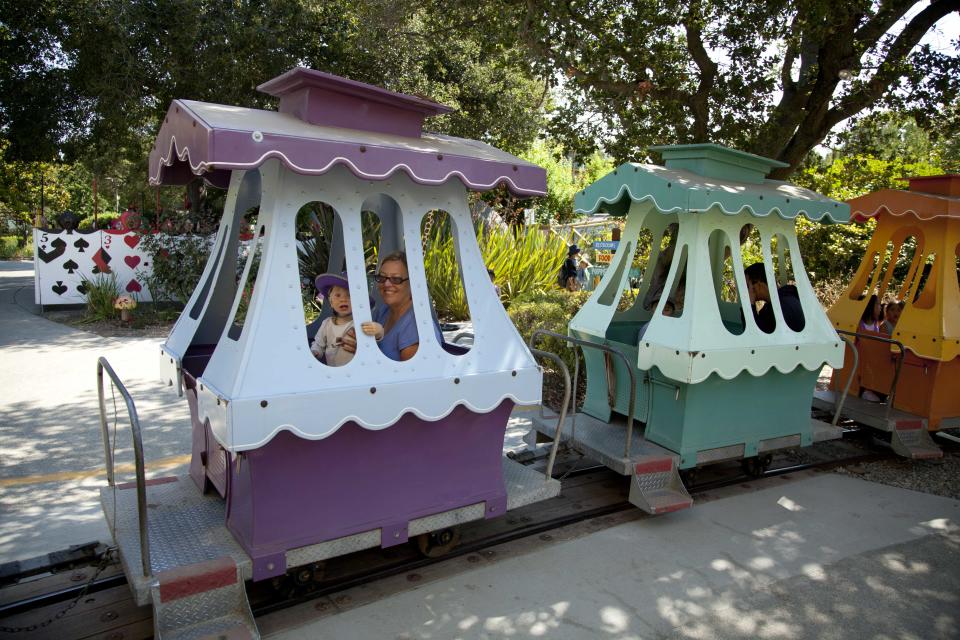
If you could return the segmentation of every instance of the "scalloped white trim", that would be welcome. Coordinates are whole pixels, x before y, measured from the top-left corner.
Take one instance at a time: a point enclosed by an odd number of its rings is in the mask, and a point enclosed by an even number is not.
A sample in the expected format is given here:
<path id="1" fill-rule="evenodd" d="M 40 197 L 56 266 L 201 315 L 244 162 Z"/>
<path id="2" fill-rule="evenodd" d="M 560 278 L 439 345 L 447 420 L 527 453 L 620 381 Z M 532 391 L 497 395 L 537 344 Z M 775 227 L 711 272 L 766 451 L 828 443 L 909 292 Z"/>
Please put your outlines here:
<path id="1" fill-rule="evenodd" d="M 913 209 L 907 209 L 897 213 L 885 206 L 880 206 L 872 213 L 867 213 L 862 210 L 853 210 L 851 207 L 851 218 L 858 216 L 870 219 L 878 216 L 884 211 L 888 214 L 896 218 L 912 215 L 922 222 L 942 218 L 956 218 L 960 219 L 960 216 L 952 216 L 948 214 L 940 214 L 927 216 L 923 216 Z"/>
<path id="2" fill-rule="evenodd" d="M 459 406 L 465 407 L 470 411 L 477 414 L 490 413 L 508 399 L 512 400 L 514 404 L 519 406 L 539 404 L 540 400 L 536 398 L 522 400 L 509 393 L 493 398 L 488 407 L 476 406 L 467 400 L 461 400 L 453 402 L 445 409 L 434 415 L 426 413 L 415 407 L 405 409 L 399 412 L 394 419 L 382 424 L 371 424 L 356 415 L 346 416 L 340 421 L 322 433 L 304 431 L 291 424 L 282 424 L 265 434 L 261 440 L 251 443 L 235 444 L 230 448 L 219 439 L 214 432 L 214 437 L 222 447 L 233 453 L 256 449 L 265 445 L 280 433 L 286 431 L 306 440 L 322 440 L 334 434 L 348 422 L 354 422 L 366 429 L 373 431 L 383 430 L 395 424 L 408 414 L 412 414 L 424 421 L 435 422 L 446 418 Z M 210 418 L 209 414 L 205 412 L 201 417 L 201 423 Z"/>
<path id="3" fill-rule="evenodd" d="M 272 149 L 261 155 L 257 160 L 248 163 L 228 162 L 211 162 L 202 161 L 196 165 L 192 164 L 189 147 L 185 146 L 181 152 L 175 138 L 171 133 L 167 156 L 161 155 L 155 173 L 151 172 L 148 183 L 154 186 L 158 185 L 161 166 L 172 166 L 174 156 L 181 161 L 186 161 L 195 175 L 202 175 L 212 164 L 215 168 L 235 170 L 247 170 L 258 167 L 271 158 L 281 159 L 286 166 L 293 171 L 305 175 L 319 175 L 329 172 L 337 163 L 346 166 L 359 178 L 379 181 L 387 179 L 402 169 L 411 179 L 419 184 L 438 185 L 445 183 L 452 177 L 457 177 L 468 187 L 479 190 L 488 190 L 501 183 L 509 183 L 511 191 L 519 195 L 537 196 L 546 194 L 546 190 L 534 190 L 521 188 L 509 177 L 502 175 L 490 183 L 471 182 L 461 171 L 450 171 L 441 179 L 420 178 L 408 165 L 403 163 L 395 165 L 384 174 L 367 173 L 358 168 L 350 159 L 339 156 L 333 157 L 323 168 L 313 169 L 301 167 L 290 160 L 284 153 Z"/>
<path id="4" fill-rule="evenodd" d="M 792 220 L 801 214 L 813 221 L 819 221 L 828 216 L 833 223 L 845 223 L 849 221 L 835 218 L 829 211 L 823 211 L 819 217 L 813 217 L 806 209 L 801 209 L 793 216 L 786 215 L 778 207 L 774 206 L 765 213 L 755 211 L 750 205 L 746 205 L 735 211 L 726 210 L 718 201 L 714 201 L 708 207 L 691 211 L 701 212 L 706 211 L 716 206 L 726 215 L 737 215 L 746 208 L 754 217 L 765 218 L 775 211 L 780 218 L 786 220 Z M 625 190 L 632 201 L 640 203 L 651 200 L 660 213 L 668 214 L 674 212 L 686 211 L 680 206 L 663 209 L 652 194 L 647 194 L 640 198 L 635 197 L 628 184 L 623 183 L 614 197 L 598 196 L 591 208 L 575 207 L 575 213 L 589 214 L 595 211 L 601 202 L 608 204 L 612 204 L 621 200 Z"/>
<path id="5" fill-rule="evenodd" d="M 657 367 L 665 376 L 683 383 L 694 384 L 702 382 L 714 374 L 725 380 L 732 380 L 744 372 L 747 372 L 754 377 L 762 377 L 772 369 L 776 369 L 780 374 L 788 374 L 801 367 L 810 372 L 816 371 L 826 365 L 836 368 L 842 367 L 844 350 L 839 350 L 836 354 L 809 353 L 804 357 L 780 360 L 768 359 L 761 363 L 727 363 L 727 366 L 717 365 L 710 365 L 706 367 L 685 367 L 674 359 L 661 357 L 659 352 L 674 352 L 670 348 L 654 347 L 649 352 L 649 357 L 643 357 L 644 352 L 638 353 L 638 361 L 641 368 Z M 688 356 L 689 351 L 679 357 Z"/>

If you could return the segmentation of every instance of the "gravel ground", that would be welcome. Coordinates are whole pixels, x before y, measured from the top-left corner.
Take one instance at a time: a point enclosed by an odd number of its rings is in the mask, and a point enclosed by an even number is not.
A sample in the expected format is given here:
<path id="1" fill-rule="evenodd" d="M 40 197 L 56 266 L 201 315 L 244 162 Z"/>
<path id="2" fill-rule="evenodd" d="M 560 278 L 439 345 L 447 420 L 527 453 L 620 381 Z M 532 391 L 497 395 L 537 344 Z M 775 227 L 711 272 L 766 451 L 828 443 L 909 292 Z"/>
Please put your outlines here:
<path id="1" fill-rule="evenodd" d="M 836 472 L 874 482 L 960 500 L 960 452 L 954 447 L 944 447 L 941 441 L 941 446 L 944 450 L 944 458 L 936 460 L 913 460 L 898 459 L 856 464 L 838 468 Z"/>

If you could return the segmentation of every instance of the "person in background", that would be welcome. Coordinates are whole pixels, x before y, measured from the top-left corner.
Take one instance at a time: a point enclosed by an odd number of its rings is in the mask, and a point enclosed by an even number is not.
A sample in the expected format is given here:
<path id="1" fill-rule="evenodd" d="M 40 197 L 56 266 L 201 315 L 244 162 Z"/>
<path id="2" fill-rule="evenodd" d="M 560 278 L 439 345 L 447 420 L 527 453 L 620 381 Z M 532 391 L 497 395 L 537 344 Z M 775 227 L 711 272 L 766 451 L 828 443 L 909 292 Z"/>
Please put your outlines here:
<path id="1" fill-rule="evenodd" d="M 766 271 L 762 262 L 757 262 L 746 267 L 744 273 L 755 320 L 758 328 L 766 333 L 771 333 L 775 330 L 776 322 L 775 316 L 771 303 L 770 291 L 766 278 Z M 795 331 L 801 331 L 805 325 L 805 320 L 803 311 L 796 286 L 788 284 L 776 289 L 784 319 L 789 328 Z M 764 303 L 761 309 L 757 311 L 755 304 L 762 301 Z"/>
<path id="2" fill-rule="evenodd" d="M 578 291 L 577 276 L 577 260 L 580 254 L 580 248 L 575 244 L 571 244 L 568 249 L 568 255 L 561 268 L 560 279 L 561 286 L 569 291 Z"/>
<path id="3" fill-rule="evenodd" d="M 588 270 L 590 266 L 586 259 L 580 258 L 576 274 L 577 287 L 579 291 L 586 289 L 588 282 Z"/>
<path id="4" fill-rule="evenodd" d="M 895 327 L 899 320 L 905 305 L 904 301 L 900 301 L 893 297 L 887 298 L 883 306 L 883 320 L 880 325 L 880 331 L 887 335 L 892 335 Z"/>
<path id="5" fill-rule="evenodd" d="M 883 312 L 878 295 L 872 294 L 861 316 L 860 322 L 858 326 L 858 331 L 863 331 L 880 332 L 880 323 L 883 317 Z"/>
<path id="6" fill-rule="evenodd" d="M 496 284 L 495 279 L 495 273 L 493 269 L 487 268 L 487 272 L 493 286 L 496 294 L 499 299 L 501 296 L 501 291 L 500 287 Z"/>

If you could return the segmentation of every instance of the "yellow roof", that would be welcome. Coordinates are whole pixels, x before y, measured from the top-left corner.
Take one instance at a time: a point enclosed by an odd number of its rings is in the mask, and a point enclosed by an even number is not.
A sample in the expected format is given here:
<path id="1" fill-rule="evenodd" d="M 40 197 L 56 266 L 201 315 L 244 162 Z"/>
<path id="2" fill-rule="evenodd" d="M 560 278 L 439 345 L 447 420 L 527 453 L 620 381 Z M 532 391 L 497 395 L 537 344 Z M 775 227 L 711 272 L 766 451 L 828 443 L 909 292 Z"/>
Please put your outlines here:
<path id="1" fill-rule="evenodd" d="M 918 355 L 941 361 L 948 361 L 960 356 L 960 174 L 910 179 L 910 190 L 883 190 L 850 200 L 852 214 L 858 221 L 876 216 L 878 223 L 863 260 L 847 290 L 827 313 L 836 328 L 855 332 L 873 293 L 882 298 L 891 294 L 904 302 L 904 310 L 892 336 Z"/>

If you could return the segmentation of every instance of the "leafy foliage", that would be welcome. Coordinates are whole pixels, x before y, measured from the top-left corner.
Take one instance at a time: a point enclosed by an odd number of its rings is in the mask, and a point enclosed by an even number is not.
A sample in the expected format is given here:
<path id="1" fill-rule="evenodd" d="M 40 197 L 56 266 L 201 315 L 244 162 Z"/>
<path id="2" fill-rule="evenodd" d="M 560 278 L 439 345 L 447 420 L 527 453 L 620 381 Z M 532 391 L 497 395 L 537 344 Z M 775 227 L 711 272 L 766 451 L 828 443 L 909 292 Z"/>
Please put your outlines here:
<path id="1" fill-rule="evenodd" d="M 558 143 L 545 140 L 538 140 L 520 156 L 524 159 L 545 168 L 547 172 L 547 196 L 533 199 L 528 205 L 536 208 L 537 221 L 541 223 L 557 222 L 564 223 L 573 219 L 574 194 L 614 169 L 613 161 L 599 152 L 593 152 L 587 156 L 581 166 L 575 168 L 570 157 L 564 155 L 563 147 Z"/>
<path id="2" fill-rule="evenodd" d="M 175 302 L 182 305 L 186 303 L 200 279 L 211 250 L 211 237 L 204 235 L 173 235 L 165 233 L 146 233 L 141 236 L 140 246 L 151 257 L 152 273 L 138 272 L 138 276 L 145 282 L 151 293 L 155 302 Z"/>
<path id="3" fill-rule="evenodd" d="M 115 273 L 108 274 L 98 274 L 89 279 L 81 278 L 82 284 L 86 290 L 86 307 L 87 319 L 94 321 L 114 319 L 119 316 L 119 310 L 114 307 L 115 301 L 121 293 L 121 289 Z"/>
<path id="4" fill-rule="evenodd" d="M 0 236 L 0 260 L 11 260 L 28 259 L 32 258 L 33 252 L 33 245 L 28 243 L 21 244 L 19 237 L 11 236 Z"/>
<path id="5" fill-rule="evenodd" d="M 569 322 L 590 296 L 590 291 L 570 292 L 557 288 L 541 290 L 529 291 L 517 297 L 508 309 L 508 314 L 527 344 L 535 329 L 542 329 L 566 335 Z M 569 347 L 569 343 L 550 338 L 545 338 L 537 342 L 537 348 L 560 355 L 572 374 L 575 354 Z"/>
<path id="6" fill-rule="evenodd" d="M 491 38 L 511 46 L 521 42 L 531 60 L 558 88 L 557 108 L 550 124 L 551 133 L 576 150 L 591 150 L 598 139 L 618 161 L 642 158 L 653 143 L 718 142 L 788 163 L 774 177 L 788 176 L 837 124 L 879 103 L 916 116 L 921 126 L 945 126 L 932 116 L 954 101 L 960 90 L 960 56 L 917 43 L 941 18 L 959 9 L 955 1 L 934 2 L 913 12 L 914 2 L 831 2 L 823 0 L 784 3 L 779 0 L 737 0 L 714 2 L 667 0 L 595 0 L 589 3 L 536 0 L 520 3 L 504 1 L 485 3 L 483 10 L 467 10 L 467 1 L 445 1 L 450 21 L 456 25 L 458 16 L 470 15 L 463 28 L 484 28 Z"/>
<path id="7" fill-rule="evenodd" d="M 486 230 L 479 223 L 475 229 L 484 263 L 495 272 L 495 284 L 501 288 L 501 300 L 508 305 L 519 296 L 554 287 L 558 270 L 566 254 L 566 245 L 560 237 L 534 228 L 495 228 Z M 445 215 L 439 223 L 431 225 L 424 239 L 424 260 L 430 294 L 438 314 L 445 319 L 460 320 L 469 319 L 469 311 L 462 285 L 460 274 L 455 256 L 453 237 Z"/>

